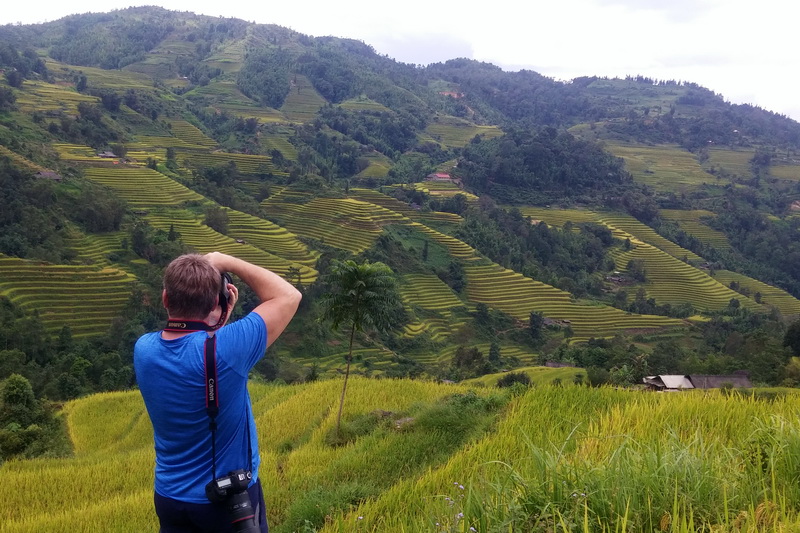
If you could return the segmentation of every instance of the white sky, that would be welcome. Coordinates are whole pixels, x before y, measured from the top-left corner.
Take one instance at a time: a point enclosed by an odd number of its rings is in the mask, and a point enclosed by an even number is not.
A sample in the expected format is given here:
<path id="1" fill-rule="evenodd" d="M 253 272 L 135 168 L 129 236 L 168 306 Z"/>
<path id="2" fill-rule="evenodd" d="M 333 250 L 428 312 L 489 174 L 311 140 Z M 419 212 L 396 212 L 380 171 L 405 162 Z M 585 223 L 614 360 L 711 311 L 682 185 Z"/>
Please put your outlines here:
<path id="1" fill-rule="evenodd" d="M 499 0 L 481 2 L 463 1 L 303 0 L 299 2 L 256 2 L 252 0 L 152 0 L 165 8 L 281 25 L 314 36 L 331 35 L 359 39 L 373 46 L 377 51 L 404 62 L 426 64 L 462 56 L 496 64 L 507 70 L 530 69 L 551 77 L 565 80 L 584 75 L 619 76 L 642 74 L 659 79 L 675 79 L 695 82 L 723 95 L 726 100 L 736 103 L 750 103 L 800 120 L 800 56 L 797 51 L 800 22 L 800 2 L 789 0 Z M 0 24 L 46 22 L 74 13 L 101 12 L 149 3 L 132 0 L 43 0 L 32 5 L 6 0 L 0 11 Z"/>

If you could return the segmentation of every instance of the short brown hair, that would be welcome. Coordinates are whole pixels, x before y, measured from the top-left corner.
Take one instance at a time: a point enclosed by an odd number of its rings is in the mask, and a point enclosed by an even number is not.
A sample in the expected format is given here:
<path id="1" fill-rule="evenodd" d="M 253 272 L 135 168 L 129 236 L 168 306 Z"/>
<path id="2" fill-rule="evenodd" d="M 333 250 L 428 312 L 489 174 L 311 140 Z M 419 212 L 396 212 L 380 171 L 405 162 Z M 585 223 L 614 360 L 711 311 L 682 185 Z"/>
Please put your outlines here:
<path id="1" fill-rule="evenodd" d="M 221 286 L 221 274 L 203 255 L 195 254 L 186 254 L 174 259 L 165 269 L 163 283 L 167 298 L 167 311 L 171 318 L 198 319 L 204 319 L 214 308 L 218 302 L 218 296 Z"/>

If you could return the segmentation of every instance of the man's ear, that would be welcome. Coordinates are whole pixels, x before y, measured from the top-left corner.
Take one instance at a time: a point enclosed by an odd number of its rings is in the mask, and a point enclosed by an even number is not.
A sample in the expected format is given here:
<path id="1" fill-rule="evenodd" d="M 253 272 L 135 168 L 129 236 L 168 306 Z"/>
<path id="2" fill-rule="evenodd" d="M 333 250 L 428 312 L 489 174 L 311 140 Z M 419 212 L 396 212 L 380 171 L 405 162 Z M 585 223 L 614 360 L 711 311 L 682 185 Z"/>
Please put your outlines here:
<path id="1" fill-rule="evenodd" d="M 167 294 L 165 289 L 163 289 L 162 292 L 162 303 L 164 308 L 167 309 L 168 309 L 168 301 Z"/>

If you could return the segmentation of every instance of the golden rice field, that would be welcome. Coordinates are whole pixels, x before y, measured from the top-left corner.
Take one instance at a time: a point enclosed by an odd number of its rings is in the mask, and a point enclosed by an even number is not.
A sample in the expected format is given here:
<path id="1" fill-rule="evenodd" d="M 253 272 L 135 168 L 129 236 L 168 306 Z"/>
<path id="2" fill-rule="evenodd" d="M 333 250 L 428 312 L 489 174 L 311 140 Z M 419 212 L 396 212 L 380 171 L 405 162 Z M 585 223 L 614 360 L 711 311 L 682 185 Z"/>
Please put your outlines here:
<path id="1" fill-rule="evenodd" d="M 410 186 L 418 190 L 425 192 L 434 197 L 443 197 L 448 198 L 460 194 L 464 196 L 471 203 L 476 203 L 479 197 L 462 189 L 455 183 L 448 181 L 426 181 L 417 183 L 410 184 Z"/>
<path id="2" fill-rule="evenodd" d="M 503 131 L 497 126 L 489 126 L 477 125 L 467 120 L 452 116 L 446 115 L 436 115 L 430 122 L 425 131 L 432 139 L 449 148 L 461 148 L 467 145 L 476 135 L 480 135 L 488 139 L 501 136 L 503 135 Z"/>
<path id="3" fill-rule="evenodd" d="M 552 368 L 541 366 L 526 367 L 516 368 L 510 372 L 517 373 L 524 373 L 531 379 L 531 383 L 537 386 L 549 384 L 555 381 L 565 384 L 573 383 L 578 375 L 584 382 L 586 378 L 586 371 L 581 368 L 564 367 L 562 368 Z M 486 375 L 473 379 L 465 380 L 461 383 L 465 385 L 476 385 L 488 387 L 494 387 L 501 378 L 507 374 L 507 372 L 501 372 Z M 501 356 L 505 355 L 501 349 Z"/>
<path id="4" fill-rule="evenodd" d="M 709 155 L 708 164 L 722 169 L 741 178 L 748 178 L 752 176 L 752 170 L 750 161 L 755 153 L 755 149 L 749 148 L 742 148 L 736 149 L 712 147 L 707 149 L 708 157 Z"/>
<path id="5" fill-rule="evenodd" d="M 90 88 L 105 88 L 123 91 L 129 89 L 134 89 L 138 91 L 154 91 L 152 79 L 139 73 L 125 70 L 107 70 L 99 68 L 83 66 L 78 67 L 58 62 L 48 57 L 44 57 L 47 68 L 56 75 L 60 75 L 69 76 L 69 72 L 81 71 L 87 78 L 87 83 Z"/>
<path id="6" fill-rule="evenodd" d="M 774 307 L 778 309 L 783 316 L 790 316 L 800 314 L 800 301 L 789 293 L 777 287 L 772 286 L 741 274 L 725 270 L 716 270 L 713 277 L 728 288 L 734 280 L 741 287 L 750 291 L 749 298 L 754 300 L 756 293 L 761 293 L 761 304 L 768 308 Z M 743 295 L 738 298 L 743 301 Z"/>
<path id="7" fill-rule="evenodd" d="M 286 195 L 283 191 L 263 201 L 262 205 L 270 216 L 279 218 L 282 226 L 297 235 L 317 240 L 327 245 L 346 250 L 356 254 L 370 247 L 381 233 L 384 224 L 401 220 L 402 216 L 381 207 L 350 198 L 339 199 L 335 198 L 316 198 L 304 203 L 294 203 L 286 201 Z"/>
<path id="8" fill-rule="evenodd" d="M 302 283 L 310 283 L 316 280 L 318 273 L 314 268 L 298 262 L 294 262 L 257 246 L 257 244 L 264 244 L 267 229 L 275 227 L 267 222 L 264 226 L 265 231 L 259 231 L 258 226 L 254 226 L 254 221 L 244 216 L 233 215 L 234 224 L 238 223 L 240 232 L 244 221 L 246 227 L 250 225 L 251 234 L 259 237 L 251 244 L 217 232 L 204 224 L 193 212 L 179 210 L 162 210 L 145 214 L 145 219 L 154 227 L 167 231 L 172 228 L 179 233 L 182 242 L 199 253 L 209 253 L 215 251 L 226 253 L 271 270 L 287 279 L 290 267 L 299 270 Z M 302 248 L 298 247 L 294 249 L 301 252 Z"/>
<path id="9" fill-rule="evenodd" d="M 118 166 L 116 167 L 90 167 L 85 169 L 85 175 L 88 179 L 110 188 L 121 198 L 136 208 L 148 208 L 162 206 L 171 206 L 176 207 L 191 201 L 205 202 L 204 197 L 174 180 L 154 170 L 144 167 L 136 167 Z"/>
<path id="10" fill-rule="evenodd" d="M 660 212 L 661 217 L 671 220 L 677 223 L 681 229 L 688 234 L 693 236 L 702 242 L 712 246 L 721 250 L 727 250 L 731 248 L 730 242 L 725 234 L 710 227 L 701 220 L 704 218 L 713 218 L 716 216 L 713 212 L 705 210 L 676 210 L 662 209 Z"/>
<path id="11" fill-rule="evenodd" d="M 169 121 L 170 129 L 174 136 L 190 145 L 202 147 L 208 149 L 215 148 L 218 144 L 198 128 L 186 120 L 180 119 L 174 119 Z"/>
<path id="12" fill-rule="evenodd" d="M 625 160 L 626 169 L 632 174 L 635 180 L 652 187 L 658 191 L 677 192 L 694 189 L 704 184 L 727 184 L 727 180 L 719 180 L 714 176 L 705 171 L 692 153 L 676 145 L 663 145 L 655 146 L 627 144 L 608 142 L 605 146 L 612 154 Z"/>
<path id="13" fill-rule="evenodd" d="M 800 396 L 790 394 L 768 401 L 712 391 L 660 394 L 603 388 L 538 386 L 510 399 L 486 431 L 454 445 L 445 440 L 447 424 L 457 425 L 458 419 L 424 417 L 423 405 L 433 414 L 444 397 L 475 390 L 477 402 L 493 389 L 406 380 L 374 380 L 352 377 L 343 411 L 345 422 L 378 410 L 412 416 L 400 430 L 386 423 L 343 446 L 331 447 L 324 439 L 334 426 L 341 379 L 294 386 L 249 385 L 261 446 L 261 473 L 271 529 L 277 533 L 297 531 L 307 516 L 322 533 L 345 532 L 537 531 L 570 532 L 666 531 L 675 533 L 706 532 L 730 533 L 797 530 L 800 488 L 796 482 L 796 468 L 800 461 Z M 138 392 L 102 393 L 67 403 L 64 410 L 75 451 L 73 458 L 14 461 L 0 465 L 0 532 L 9 533 L 44 531 L 50 533 L 155 531 L 158 525 L 152 508 L 153 436 Z"/>
<path id="14" fill-rule="evenodd" d="M 326 104 L 327 100 L 318 93 L 306 76 L 295 74 L 292 77 L 292 85 L 289 93 L 283 105 L 280 110 L 290 121 L 302 123 L 311 121 L 322 106 Z"/>
<path id="15" fill-rule="evenodd" d="M 649 298 L 654 298 L 658 304 L 668 303 L 674 305 L 687 302 L 697 309 L 705 311 L 716 311 L 726 309 L 733 298 L 738 299 L 742 308 L 757 310 L 761 307 L 754 301 L 732 290 L 703 270 L 692 266 L 646 243 L 637 244 L 629 251 L 620 251 L 613 256 L 618 269 L 624 271 L 631 260 L 640 260 L 644 262 L 647 280 L 643 285 Z"/>
<path id="16" fill-rule="evenodd" d="M 420 210 L 416 210 L 407 204 L 376 190 L 359 188 L 350 188 L 350 195 L 351 197 L 383 207 L 410 219 L 424 222 L 428 221 L 458 223 L 463 219 L 460 216 L 452 213 L 439 212 L 433 211 L 424 212 Z"/>
<path id="17" fill-rule="evenodd" d="M 387 176 L 393 162 L 389 158 L 377 151 L 372 152 L 362 156 L 362 157 L 368 161 L 368 166 L 354 177 L 357 179 L 367 179 L 371 178 L 376 179 L 382 179 Z"/>
<path id="18" fill-rule="evenodd" d="M 124 251 L 122 242 L 129 238 L 127 232 L 123 231 L 110 232 L 101 234 L 83 234 L 76 229 L 71 236 L 65 240 L 65 245 L 70 249 L 74 251 L 76 259 L 83 263 L 107 266 L 111 266 L 111 261 L 107 258 L 110 254 Z"/>
<path id="19" fill-rule="evenodd" d="M 603 305 L 583 305 L 573 302 L 569 293 L 524 276 L 495 264 L 476 266 L 465 266 L 467 282 L 466 292 L 470 301 L 496 308 L 521 321 L 528 321 L 532 311 L 540 312 L 547 318 L 560 320 L 571 327 L 574 333 L 573 341 L 586 340 L 592 337 L 607 337 L 630 330 L 654 332 L 666 327 L 678 327 L 685 324 L 679 320 L 660 316 L 640 315 L 628 313 L 615 308 Z"/>
<path id="20" fill-rule="evenodd" d="M 238 116 L 249 118 L 258 118 L 260 122 L 269 123 L 286 121 L 286 119 L 278 110 L 260 105 L 242 93 L 233 80 L 221 79 L 217 78 L 207 85 L 193 89 L 189 94 L 201 96 L 210 107 L 217 111 L 223 111 Z"/>
<path id="21" fill-rule="evenodd" d="M 27 113 L 40 112 L 61 112 L 71 115 L 78 115 L 78 105 L 82 102 L 93 104 L 99 104 L 100 100 L 96 97 L 79 93 L 70 86 L 51 84 L 46 82 L 25 80 L 21 92 L 17 95 L 16 103 L 20 110 Z"/>
<path id="22" fill-rule="evenodd" d="M 128 303 L 135 278 L 126 272 L 108 267 L 91 266 L 55 265 L 0 255 L 0 294 L 8 298 L 28 314 L 38 314 L 48 332 L 56 333 L 67 325 L 75 338 L 101 334 L 107 331 L 112 321 Z"/>

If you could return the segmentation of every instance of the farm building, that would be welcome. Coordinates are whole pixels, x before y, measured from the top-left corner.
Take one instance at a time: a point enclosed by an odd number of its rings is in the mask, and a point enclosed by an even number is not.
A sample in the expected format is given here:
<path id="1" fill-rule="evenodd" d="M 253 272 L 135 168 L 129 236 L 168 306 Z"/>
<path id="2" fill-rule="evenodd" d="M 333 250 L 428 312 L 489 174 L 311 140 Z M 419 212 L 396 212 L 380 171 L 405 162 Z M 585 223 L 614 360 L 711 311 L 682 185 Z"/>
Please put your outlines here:
<path id="1" fill-rule="evenodd" d="M 426 181 L 450 181 L 451 179 L 450 174 L 446 173 L 439 172 L 435 172 L 430 174 L 426 176 Z"/>
<path id="2" fill-rule="evenodd" d="M 703 389 L 720 388 L 727 384 L 737 388 L 751 388 L 752 384 L 746 374 L 742 373 L 729 375 L 661 375 L 644 377 L 643 381 L 648 389 L 660 391 L 676 391 L 690 389 Z"/>

